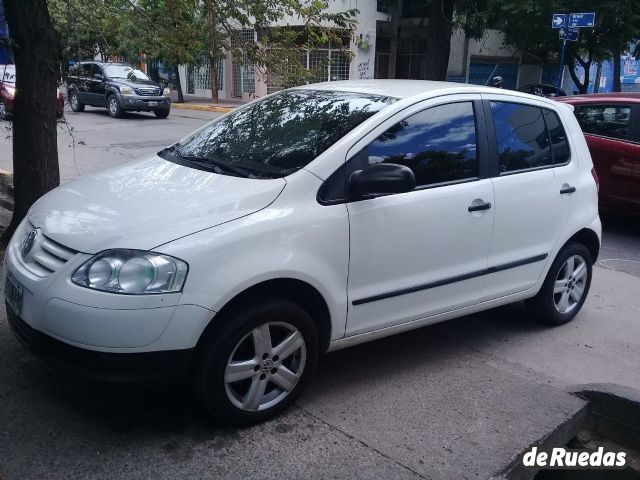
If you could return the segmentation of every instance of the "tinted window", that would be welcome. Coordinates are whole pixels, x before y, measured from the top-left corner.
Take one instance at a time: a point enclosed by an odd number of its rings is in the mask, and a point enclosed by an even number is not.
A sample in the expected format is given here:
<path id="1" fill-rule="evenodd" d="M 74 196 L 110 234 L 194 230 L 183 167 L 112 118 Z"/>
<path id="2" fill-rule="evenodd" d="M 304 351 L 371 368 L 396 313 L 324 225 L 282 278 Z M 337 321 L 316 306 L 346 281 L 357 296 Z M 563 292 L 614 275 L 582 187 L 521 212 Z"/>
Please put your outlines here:
<path id="1" fill-rule="evenodd" d="M 288 175 L 304 167 L 359 124 L 395 100 L 387 97 L 357 93 L 305 90 L 294 90 L 279 93 L 242 108 L 205 127 L 171 149 L 160 153 L 165 158 L 176 161 L 197 162 L 199 167 L 210 165 L 212 170 L 240 168 L 260 177 L 280 177 Z"/>
<path id="2" fill-rule="evenodd" d="M 384 133 L 375 141 L 369 145 L 367 151 L 369 164 L 384 162 L 404 165 L 412 169 L 415 175 L 417 186 L 443 183 L 478 177 L 478 161 L 474 112 L 472 102 L 461 102 L 433 107 L 411 116 L 398 123 Z"/>
<path id="3" fill-rule="evenodd" d="M 545 122 L 549 135 L 551 141 L 553 161 L 554 165 L 563 164 L 569 161 L 570 155 L 570 151 L 566 134 L 557 113 L 550 110 L 543 109 Z"/>
<path id="4" fill-rule="evenodd" d="M 588 105 L 586 106 L 576 106 L 574 112 L 577 119 L 584 133 L 599 135 L 607 137 L 626 140 L 628 136 L 631 108 L 627 105 Z"/>
<path id="5" fill-rule="evenodd" d="M 503 173 L 552 165 L 553 161 L 549 144 L 549 138 L 541 108 L 514 103 L 500 102 L 491 102 L 491 108 L 493 115 L 498 150 L 500 169 Z"/>

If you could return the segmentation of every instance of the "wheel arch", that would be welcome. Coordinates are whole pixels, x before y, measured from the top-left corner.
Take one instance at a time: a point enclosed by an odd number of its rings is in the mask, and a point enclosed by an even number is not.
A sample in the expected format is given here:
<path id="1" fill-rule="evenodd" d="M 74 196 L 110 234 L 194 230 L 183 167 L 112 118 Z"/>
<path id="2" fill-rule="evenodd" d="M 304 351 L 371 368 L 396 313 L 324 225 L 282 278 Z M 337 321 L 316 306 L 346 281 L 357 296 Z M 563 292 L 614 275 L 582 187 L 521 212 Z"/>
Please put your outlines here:
<path id="1" fill-rule="evenodd" d="M 216 327 L 220 320 L 225 322 L 225 317 L 235 310 L 240 308 L 248 302 L 254 302 L 261 299 L 276 298 L 289 300 L 299 305 L 311 316 L 318 329 L 319 347 L 321 352 L 328 351 L 331 335 L 331 317 L 328 305 L 321 293 L 312 285 L 302 280 L 291 278 L 276 278 L 263 281 L 247 288 L 234 296 L 219 310 L 203 331 L 196 345 L 196 350 L 198 350 L 207 337 Z"/>
<path id="2" fill-rule="evenodd" d="M 596 232 L 589 228 L 583 228 L 577 232 L 566 241 L 563 247 L 570 242 L 575 242 L 583 244 L 589 251 L 591 255 L 594 262 L 594 264 L 597 259 L 599 254 L 600 248 L 600 240 Z"/>

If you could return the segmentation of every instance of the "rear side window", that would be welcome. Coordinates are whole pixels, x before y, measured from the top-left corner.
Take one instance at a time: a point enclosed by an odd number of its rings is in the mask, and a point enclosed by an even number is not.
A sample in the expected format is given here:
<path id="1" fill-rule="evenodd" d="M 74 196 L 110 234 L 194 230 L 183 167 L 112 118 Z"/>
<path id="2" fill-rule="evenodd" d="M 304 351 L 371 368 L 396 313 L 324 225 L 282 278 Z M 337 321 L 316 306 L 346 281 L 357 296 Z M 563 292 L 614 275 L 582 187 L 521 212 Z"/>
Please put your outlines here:
<path id="1" fill-rule="evenodd" d="M 534 106 L 508 102 L 491 102 L 491 107 L 497 143 L 500 172 L 505 173 L 548 167 L 555 165 L 564 164 L 569 161 L 570 151 L 566 134 L 559 117 L 554 111 Z"/>
<path id="2" fill-rule="evenodd" d="M 543 113 L 541 108 L 514 103 L 502 102 L 491 102 L 491 107 L 496 135 L 500 169 L 500 173 L 505 173 L 553 165 L 549 138 L 544 120 Z"/>
<path id="3" fill-rule="evenodd" d="M 382 162 L 405 165 L 413 170 L 417 187 L 471 179 L 478 177 L 478 159 L 474 108 L 472 102 L 459 102 L 432 107 L 406 118 L 386 131 L 367 147 L 368 163 L 373 164 Z"/>
<path id="4" fill-rule="evenodd" d="M 584 133 L 598 135 L 611 138 L 625 140 L 629 140 L 629 129 L 631 114 L 631 109 L 629 105 L 586 105 L 582 106 L 575 106 L 574 113 Z"/>

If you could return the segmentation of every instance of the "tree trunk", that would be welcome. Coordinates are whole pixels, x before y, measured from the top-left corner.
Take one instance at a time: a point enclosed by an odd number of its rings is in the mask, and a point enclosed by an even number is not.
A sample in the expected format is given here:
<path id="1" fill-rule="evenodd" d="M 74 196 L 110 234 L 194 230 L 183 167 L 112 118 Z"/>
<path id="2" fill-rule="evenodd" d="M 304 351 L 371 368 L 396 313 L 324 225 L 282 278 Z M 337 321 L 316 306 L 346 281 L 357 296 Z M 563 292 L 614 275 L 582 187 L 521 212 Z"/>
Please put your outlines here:
<path id="1" fill-rule="evenodd" d="M 176 79 L 175 90 L 176 88 L 178 98 L 177 103 L 184 103 L 184 98 L 182 89 L 181 84 L 179 72 L 179 66 L 175 64 L 174 69 L 174 74 Z"/>
<path id="2" fill-rule="evenodd" d="M 621 92 L 620 72 L 621 56 L 621 48 L 616 44 L 612 49 L 611 54 L 612 52 L 613 74 L 613 92 Z"/>
<path id="3" fill-rule="evenodd" d="M 397 0 L 390 6 L 391 10 L 391 27 L 390 50 L 388 70 L 388 78 L 395 79 L 396 77 L 397 60 L 398 52 L 399 20 L 402 14 L 402 0 Z"/>
<path id="4" fill-rule="evenodd" d="M 453 16 L 455 0 L 432 0 L 429 7 L 428 14 L 428 24 L 426 32 L 427 37 L 426 44 L 426 55 L 424 73 L 423 78 L 429 80 L 437 80 L 446 81 L 450 52 L 453 21 Z"/>
<path id="5" fill-rule="evenodd" d="M 578 89 L 578 94 L 586 94 L 588 89 L 590 68 L 592 61 L 584 62 L 579 62 L 583 68 L 585 77 L 584 83 L 580 82 L 575 71 L 575 55 L 574 60 L 570 62 L 567 58 L 566 63 L 569 67 L 569 72 L 572 79 L 575 85 Z"/>
<path id="6" fill-rule="evenodd" d="M 11 35 L 14 42 L 14 55 L 16 66 L 16 93 L 14 101 L 13 130 L 14 210 L 12 219 L 6 235 L 10 235 L 25 216 L 28 209 L 35 201 L 50 190 L 58 186 L 60 181 L 57 148 L 56 94 L 60 48 L 59 38 L 50 21 L 46 0 L 4 0 L 5 12 Z"/>
<path id="7" fill-rule="evenodd" d="M 210 2 L 209 5 L 209 10 L 207 16 L 209 30 L 210 50 L 210 84 L 212 100 L 217 103 L 219 99 L 218 96 L 218 83 L 216 63 L 216 51 L 217 47 L 216 30 L 216 19 Z"/>

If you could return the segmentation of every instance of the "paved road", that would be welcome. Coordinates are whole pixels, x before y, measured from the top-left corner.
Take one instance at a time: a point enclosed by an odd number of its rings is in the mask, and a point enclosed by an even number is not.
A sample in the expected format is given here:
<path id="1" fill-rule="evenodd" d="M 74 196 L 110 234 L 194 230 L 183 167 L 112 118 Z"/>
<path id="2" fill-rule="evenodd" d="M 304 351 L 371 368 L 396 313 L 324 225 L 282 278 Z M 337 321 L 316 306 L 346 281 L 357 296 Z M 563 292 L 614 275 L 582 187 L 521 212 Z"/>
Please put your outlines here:
<path id="1" fill-rule="evenodd" d="M 168 119 L 157 119 L 153 113 L 127 113 L 124 118 L 116 119 L 109 117 L 105 109 L 87 107 L 84 113 L 65 112 L 66 123 L 62 122 L 58 124 L 58 144 L 61 178 L 62 182 L 114 165 L 152 154 L 178 140 L 221 114 L 213 112 L 173 109 Z M 0 170 L 12 171 L 12 158 L 11 139 L 4 134 L 9 123 L 0 121 Z"/>
<path id="2" fill-rule="evenodd" d="M 0 313 L 0 480 L 39 479 L 236 478 L 240 479 L 337 478 L 485 478 L 503 469 L 517 454 L 583 406 L 583 401 L 569 394 L 575 384 L 610 382 L 640 388 L 640 324 L 637 313 L 640 309 L 640 274 L 634 262 L 640 259 L 640 232 L 628 222 L 607 218 L 601 268 L 596 268 L 591 295 L 577 321 L 551 330 L 533 323 L 520 304 L 492 310 L 324 356 L 314 385 L 286 415 L 264 425 L 243 429 L 228 429 L 209 422 L 186 389 L 137 391 L 114 389 L 83 382 L 48 367 L 32 357 L 10 334 L 3 309 Z M 183 111 L 164 120 L 141 114 L 117 121 L 89 111 L 83 114 L 67 114 L 77 140 L 76 162 L 61 138 L 63 179 L 73 178 L 76 163 L 81 174 L 153 152 L 204 123 L 212 114 Z M 7 148 L 0 143 L 0 169 L 6 162 Z"/>

